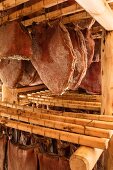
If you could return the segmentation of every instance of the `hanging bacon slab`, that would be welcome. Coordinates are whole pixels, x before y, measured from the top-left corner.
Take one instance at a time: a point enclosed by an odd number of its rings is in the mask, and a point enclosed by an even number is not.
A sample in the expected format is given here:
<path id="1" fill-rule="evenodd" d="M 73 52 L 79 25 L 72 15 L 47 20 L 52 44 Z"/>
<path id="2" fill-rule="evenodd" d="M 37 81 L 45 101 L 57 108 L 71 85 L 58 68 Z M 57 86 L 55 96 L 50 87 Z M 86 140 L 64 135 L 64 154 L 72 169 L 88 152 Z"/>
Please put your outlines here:
<path id="1" fill-rule="evenodd" d="M 32 54 L 32 48 L 31 39 L 28 33 L 22 24 L 18 23 L 17 21 L 13 21 L 3 25 L 0 28 L 0 58 L 5 58 L 22 59 L 30 59 Z"/>
<path id="2" fill-rule="evenodd" d="M 8 170 L 38 170 L 38 166 L 37 155 L 36 156 L 35 151 L 33 147 L 32 148 L 28 147 L 28 149 L 25 145 L 24 147 L 12 144 L 11 142 L 8 142 Z"/>
<path id="3" fill-rule="evenodd" d="M 76 59 L 75 57 L 73 48 L 69 34 L 67 30 L 64 25 L 60 23 L 59 25 L 58 23 L 49 28 L 43 26 L 45 25 L 40 25 L 34 26 L 32 31 L 33 41 L 33 50 L 34 54 L 31 61 L 38 72 L 40 76 L 40 77 L 46 86 L 55 94 L 62 94 L 68 87 L 72 76 L 74 72 L 74 70 Z"/>
<path id="4" fill-rule="evenodd" d="M 4 170 L 5 156 L 6 148 L 6 144 L 7 140 L 6 139 L 6 135 L 5 137 L 4 135 L 0 137 L 0 170 Z"/>
<path id="5" fill-rule="evenodd" d="M 101 63 L 99 62 L 93 62 L 88 69 L 86 75 L 81 84 L 80 87 L 86 90 L 87 93 L 92 94 L 100 94 L 101 92 Z"/>
<path id="6" fill-rule="evenodd" d="M 41 153 L 39 153 L 38 156 L 39 160 L 40 170 L 71 170 L 69 164 L 69 160 L 63 157 L 61 157 L 53 155 Z"/>
<path id="7" fill-rule="evenodd" d="M 22 72 L 22 61 L 20 60 L 4 59 L 6 60 L 2 59 L 0 62 L 0 78 L 4 85 L 5 85 L 11 88 L 16 87 L 16 85 L 18 82 L 21 76 Z"/>
<path id="8" fill-rule="evenodd" d="M 93 61 L 94 54 L 95 44 L 95 40 L 94 42 L 91 32 L 91 30 L 87 28 L 82 31 L 82 32 L 84 36 L 87 50 L 87 58 L 88 60 L 87 63 L 88 68 Z"/>
<path id="9" fill-rule="evenodd" d="M 31 61 L 22 61 L 22 67 L 23 71 L 21 79 L 18 83 L 22 85 L 23 86 L 32 86 L 36 85 L 43 84 L 43 83 L 38 74 L 38 73 L 32 64 Z"/>
<path id="10" fill-rule="evenodd" d="M 73 90 L 77 88 L 80 84 L 86 73 L 87 67 L 87 50 L 86 48 L 85 39 L 81 31 L 78 28 L 77 30 L 69 29 L 69 31 L 71 39 L 73 46 L 73 48 L 75 52 L 77 59 L 75 66 L 74 72 L 71 83 L 69 87 L 69 88 Z"/>

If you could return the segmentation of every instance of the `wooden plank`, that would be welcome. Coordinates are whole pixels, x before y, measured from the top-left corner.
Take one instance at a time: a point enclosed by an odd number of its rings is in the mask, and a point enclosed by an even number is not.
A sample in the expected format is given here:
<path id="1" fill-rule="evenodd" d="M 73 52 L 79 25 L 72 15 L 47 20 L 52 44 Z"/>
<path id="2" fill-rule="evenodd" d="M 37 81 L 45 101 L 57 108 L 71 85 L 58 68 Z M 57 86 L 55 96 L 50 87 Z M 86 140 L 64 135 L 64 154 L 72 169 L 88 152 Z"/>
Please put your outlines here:
<path id="1" fill-rule="evenodd" d="M 91 0 L 84 0 L 86 1 L 80 0 L 75 0 L 78 4 L 84 8 L 94 19 L 95 17 L 95 20 L 99 22 L 99 24 L 103 26 L 106 30 L 111 31 L 109 30 L 113 30 L 113 24 L 111 22 L 113 19 L 113 12 L 108 4 L 106 0 L 97 0 L 99 1 Z"/>
<path id="2" fill-rule="evenodd" d="M 102 76 L 102 101 L 101 114 L 110 115 L 112 115 L 113 113 L 113 49 L 112 51 L 113 47 L 113 32 L 108 32 L 107 35 L 105 31 L 103 35 L 102 42 L 102 48 L 101 52 L 102 50 L 101 60 Z"/>
<path id="3" fill-rule="evenodd" d="M 31 125 L 24 123 L 14 121 L 5 119 L 0 117 L 0 123 L 3 124 L 8 127 L 14 128 L 20 130 L 25 131 L 36 134 L 52 138 L 65 141 L 73 143 L 82 145 L 96 148 L 102 149 L 104 149 L 102 150 L 107 149 L 109 140 L 108 139 L 93 137 L 82 135 L 72 133 L 56 130 L 43 127 L 32 125 Z"/>
<path id="4" fill-rule="evenodd" d="M 70 166 L 71 170 L 92 170 L 97 162 L 103 151 L 103 150 L 95 148 L 91 148 L 83 146 L 80 146 L 74 153 L 70 158 Z"/>

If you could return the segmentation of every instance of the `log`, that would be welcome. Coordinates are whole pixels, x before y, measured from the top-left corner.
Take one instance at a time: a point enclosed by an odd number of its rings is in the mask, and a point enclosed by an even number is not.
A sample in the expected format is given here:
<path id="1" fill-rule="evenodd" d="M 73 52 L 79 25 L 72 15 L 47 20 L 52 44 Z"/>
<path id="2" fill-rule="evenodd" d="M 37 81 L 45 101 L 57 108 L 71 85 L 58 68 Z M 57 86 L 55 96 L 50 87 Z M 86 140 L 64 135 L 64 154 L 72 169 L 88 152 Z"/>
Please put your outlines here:
<path id="1" fill-rule="evenodd" d="M 71 170 L 92 170 L 94 167 L 96 163 L 101 155 L 103 151 L 103 150 L 95 148 L 86 147 L 84 146 L 80 146 L 70 158 L 70 166 Z"/>
<path id="2" fill-rule="evenodd" d="M 107 31 L 113 30 L 113 24 L 111 22 L 113 19 L 113 12 L 108 4 L 109 3 L 105 0 L 98 0 L 98 4 L 95 0 L 89 1 L 91 0 L 84 0 L 86 1 L 80 0 L 75 0 L 78 4 L 84 8 L 95 20 L 107 30 L 109 30 Z"/>
<path id="3" fill-rule="evenodd" d="M 24 123 L 14 121 L 10 120 L 8 120 L 5 118 L 0 117 L 0 123 L 5 125 L 5 126 L 13 128 L 24 131 L 40 135 L 48 137 L 55 139 L 61 140 L 73 143 L 82 145 L 91 147 L 95 148 L 104 149 L 102 150 L 107 149 L 108 145 L 109 139 L 93 137 L 88 136 L 84 135 L 77 134 L 66 132 L 61 131 L 47 128 L 33 125 L 31 125 Z"/>
<path id="4" fill-rule="evenodd" d="M 112 51 L 113 47 L 113 32 L 108 32 L 106 35 L 106 32 L 103 32 L 102 44 L 102 48 L 101 50 L 102 54 L 101 59 L 102 77 L 102 101 L 101 114 L 108 115 L 112 115 L 113 113 L 113 49 Z"/>

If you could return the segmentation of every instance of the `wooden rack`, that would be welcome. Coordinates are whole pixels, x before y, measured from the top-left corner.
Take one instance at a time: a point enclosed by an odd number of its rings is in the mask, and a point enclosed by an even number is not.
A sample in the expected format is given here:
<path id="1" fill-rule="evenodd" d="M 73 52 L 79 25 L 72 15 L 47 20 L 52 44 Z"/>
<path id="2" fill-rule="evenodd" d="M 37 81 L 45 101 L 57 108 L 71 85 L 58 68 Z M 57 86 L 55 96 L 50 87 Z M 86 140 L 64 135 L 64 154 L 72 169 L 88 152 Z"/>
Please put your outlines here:
<path id="1" fill-rule="evenodd" d="M 37 93 L 32 93 L 25 95 L 19 95 L 20 104 L 23 101 L 27 101 L 35 103 L 38 105 L 39 104 L 49 106 L 61 107 L 66 108 L 72 108 L 76 109 L 91 110 L 100 111 L 101 105 L 100 100 L 100 96 L 98 95 L 91 96 L 93 95 L 80 94 L 72 92 L 67 92 L 61 96 L 55 96 L 50 92 L 47 89 L 46 91 L 36 92 Z"/>
<path id="2" fill-rule="evenodd" d="M 45 110 L 41 109 L 37 110 L 36 112 L 27 111 L 27 109 L 25 108 L 31 108 L 29 107 L 24 108 L 24 110 L 22 110 L 18 109 L 18 105 L 11 105 L 16 108 L 12 108 L 5 107 L 1 106 L 6 104 L 1 102 L 0 113 L 0 123 L 2 123 L 9 127 L 12 127 L 21 130 L 27 131 L 31 133 L 35 133 L 40 135 L 49 137 L 66 141 L 82 145 L 93 147 L 95 148 L 106 149 L 108 145 L 109 140 L 111 137 L 113 133 L 113 123 L 108 121 L 109 120 L 104 117 L 104 121 L 95 120 L 80 118 L 74 118 L 69 116 L 64 116 L 65 114 L 62 116 L 58 115 L 58 116 L 50 114 Z M 96 120 L 97 116 L 97 115 L 94 115 Z"/>

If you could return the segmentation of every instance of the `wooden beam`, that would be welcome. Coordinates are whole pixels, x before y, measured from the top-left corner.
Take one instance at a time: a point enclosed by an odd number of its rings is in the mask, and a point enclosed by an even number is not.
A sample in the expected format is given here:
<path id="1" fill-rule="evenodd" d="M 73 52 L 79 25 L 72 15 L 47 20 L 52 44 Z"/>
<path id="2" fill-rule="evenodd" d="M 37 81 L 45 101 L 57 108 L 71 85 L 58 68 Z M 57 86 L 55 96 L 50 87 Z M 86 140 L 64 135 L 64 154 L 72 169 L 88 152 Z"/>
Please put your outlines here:
<path id="1" fill-rule="evenodd" d="M 101 65 L 102 71 L 102 101 L 101 114 L 110 115 L 112 115 L 113 113 L 113 31 L 109 32 L 106 33 L 104 30 L 103 34 L 102 43 L 101 54 L 102 52 L 101 57 L 101 61 L 102 67 Z"/>
<path id="2" fill-rule="evenodd" d="M 23 21 L 23 23 L 25 26 L 29 26 L 30 25 L 34 22 L 42 22 L 48 20 L 55 19 L 55 18 L 63 17 L 61 21 L 65 24 L 72 22 L 75 22 L 80 20 L 92 18 L 90 17 L 92 16 L 85 11 L 84 10 L 84 9 L 79 6 L 73 5 L 71 5 L 71 6 L 63 8 L 61 9 L 63 10 L 58 10 L 51 12 L 47 13 L 46 15 L 44 14 L 30 19 Z M 68 15 L 70 14 L 74 14 L 73 15 L 67 16 Z M 64 17 L 63 16 L 64 16 L 66 17 Z"/>
<path id="3" fill-rule="evenodd" d="M 99 24 L 103 26 L 105 29 L 111 31 L 109 30 L 113 30 L 113 23 L 111 22 L 113 19 L 113 12 L 108 4 L 106 0 L 97 0 L 99 1 L 91 0 L 84 0 L 86 1 L 80 0 L 75 0 L 78 4 L 84 8 L 94 19 L 95 17 L 95 20 L 99 22 Z"/>
<path id="4" fill-rule="evenodd" d="M 25 7 L 10 14 L 3 17 L 2 18 L 0 22 L 2 24 L 8 21 L 10 21 L 15 20 L 24 16 L 26 16 L 33 13 L 37 12 L 45 8 L 49 8 L 50 7 L 64 2 L 68 0 L 47 0 L 45 1 L 41 1 L 34 4 L 30 6 L 26 7 Z M 37 18 L 38 17 L 33 18 L 33 21 L 41 22 L 44 20 L 49 19 L 56 17 L 64 16 L 70 14 L 68 13 L 72 14 L 70 13 L 75 13 L 80 12 L 85 10 L 82 8 L 77 4 L 74 4 L 72 5 L 73 7 L 70 6 L 70 12 L 68 12 L 69 9 L 67 8 L 63 8 L 65 9 L 63 11 L 62 9 L 57 11 L 58 12 L 54 11 L 52 13 L 48 14 L 49 13 L 45 14 L 48 16 L 44 17 L 45 16 L 41 17 L 41 19 Z M 113 2 L 109 1 L 107 1 L 111 4 Z M 29 22 L 30 24 L 30 19 Z M 31 23 L 32 25 L 32 20 Z M 53 17 L 52 16 L 53 13 Z M 39 19 L 39 21 L 37 20 Z M 66 12 L 67 11 L 67 14 Z M 65 12 L 65 15 L 64 14 Z M 50 18 L 49 17 L 50 15 Z"/>
<path id="5" fill-rule="evenodd" d="M 70 161 L 70 166 L 71 170 L 92 170 L 97 162 L 103 151 L 103 150 L 95 148 L 86 147 L 84 146 L 80 146 L 74 153 L 70 158 L 69 163 Z"/>
<path id="6" fill-rule="evenodd" d="M 75 3 L 74 5 L 73 5 L 66 7 L 65 7 L 61 9 L 56 10 L 51 12 L 46 13 L 46 15 L 44 14 L 30 19 L 23 21 L 23 24 L 26 26 L 28 26 L 32 24 L 32 22 L 36 21 L 34 22 L 40 22 L 45 21 L 51 19 L 49 20 L 59 18 L 64 16 L 78 12 L 79 12 L 84 9 L 81 9 L 81 7 L 76 5 Z"/>

